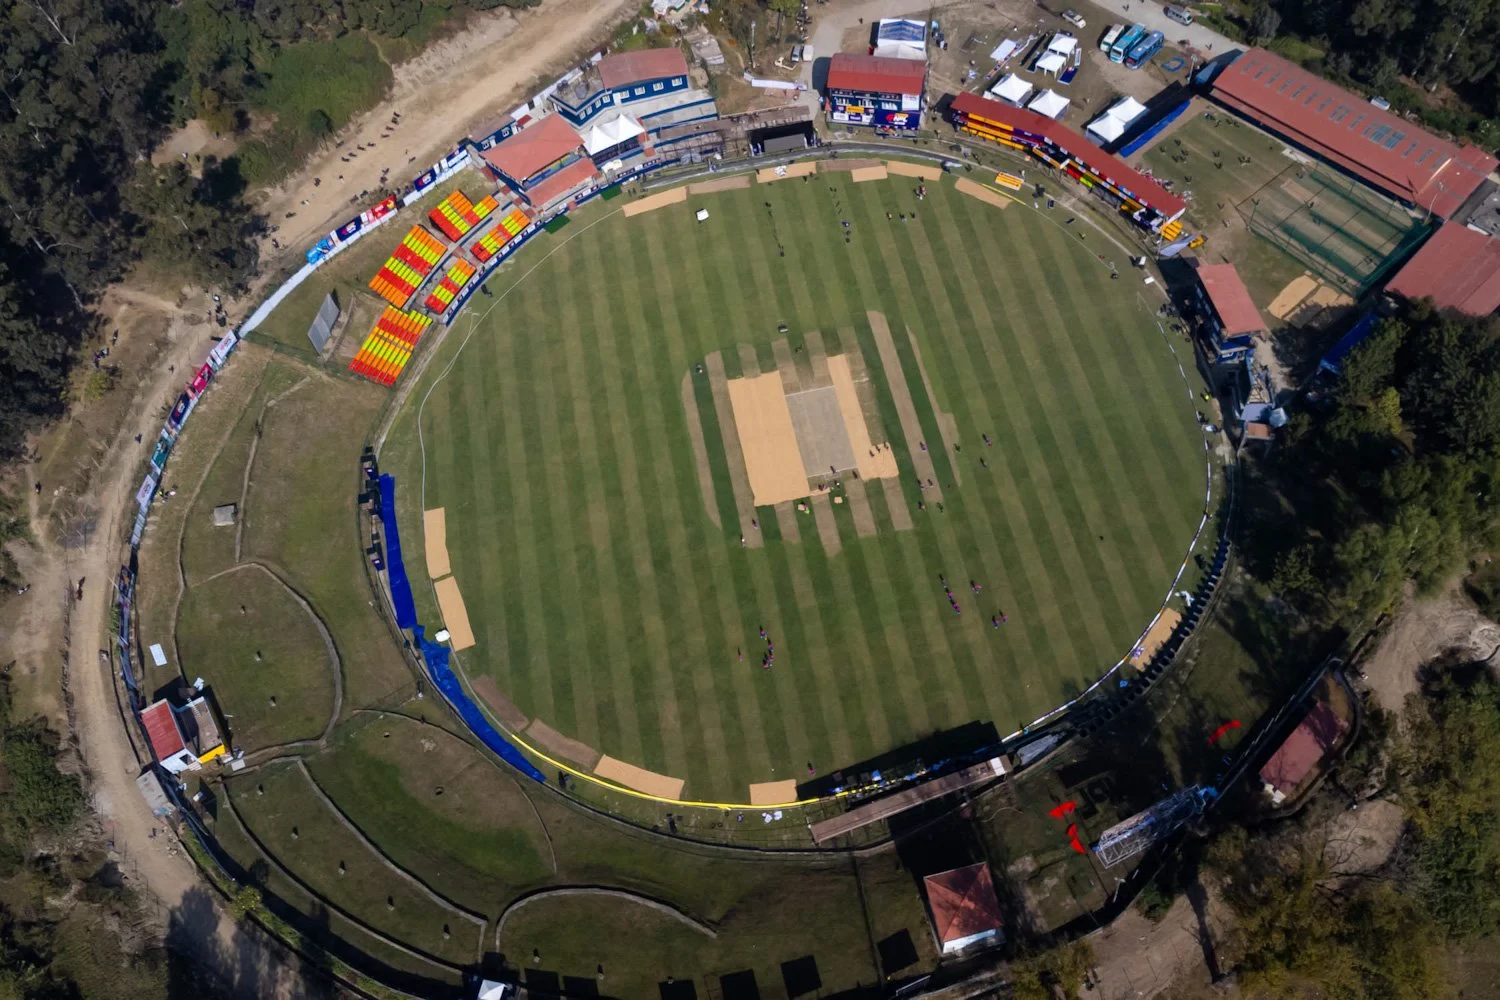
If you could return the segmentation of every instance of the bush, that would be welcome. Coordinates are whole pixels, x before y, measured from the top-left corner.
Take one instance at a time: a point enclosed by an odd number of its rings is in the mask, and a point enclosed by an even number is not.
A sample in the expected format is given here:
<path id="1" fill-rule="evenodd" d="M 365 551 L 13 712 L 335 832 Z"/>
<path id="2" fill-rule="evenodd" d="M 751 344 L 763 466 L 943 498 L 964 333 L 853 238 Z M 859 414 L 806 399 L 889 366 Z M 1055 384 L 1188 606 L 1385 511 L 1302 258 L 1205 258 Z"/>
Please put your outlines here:
<path id="1" fill-rule="evenodd" d="M 64 829 L 72 823 L 82 806 L 84 798 L 80 779 L 77 775 L 61 773 L 56 766 L 57 735 L 38 720 L 8 728 L 4 738 L 4 763 L 9 785 L 9 806 L 12 816 L 29 829 L 54 831 Z"/>

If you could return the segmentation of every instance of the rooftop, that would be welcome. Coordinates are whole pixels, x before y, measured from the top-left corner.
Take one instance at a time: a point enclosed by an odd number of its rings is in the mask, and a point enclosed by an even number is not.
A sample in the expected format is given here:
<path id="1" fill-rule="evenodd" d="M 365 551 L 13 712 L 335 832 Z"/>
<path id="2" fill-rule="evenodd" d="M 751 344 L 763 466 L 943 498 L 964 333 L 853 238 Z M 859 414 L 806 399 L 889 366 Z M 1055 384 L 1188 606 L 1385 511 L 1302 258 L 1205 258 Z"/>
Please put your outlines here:
<path id="1" fill-rule="evenodd" d="M 1452 308 L 1469 315 L 1482 316 L 1494 313 L 1500 306 L 1500 240 L 1453 221 L 1443 225 L 1396 275 L 1388 285 L 1388 290 L 1409 299 L 1431 298 L 1439 308 Z"/>
<path id="2" fill-rule="evenodd" d="M 1057 146 L 1101 176 L 1167 217 L 1174 217 L 1185 209 L 1186 203 L 1180 198 L 1166 191 L 1159 183 L 1135 170 L 1118 157 L 1105 153 L 1080 134 L 1067 126 L 1029 110 L 1015 107 L 965 91 L 956 97 L 950 106 L 954 112 L 978 117 L 996 124 L 1049 139 Z"/>
<path id="3" fill-rule="evenodd" d="M 871 93 L 919 94 L 923 92 L 927 69 L 926 61 L 837 52 L 830 59 L 827 76 L 826 88 Z"/>
<path id="4" fill-rule="evenodd" d="M 940 941 L 946 946 L 996 932 L 1004 926 L 998 902 L 987 863 L 979 863 L 928 876 L 924 880 L 935 930 Z"/>
<path id="5" fill-rule="evenodd" d="M 1379 187 L 1444 219 L 1452 216 L 1496 167 L 1497 160 L 1477 147 L 1459 145 L 1432 134 L 1393 113 L 1376 108 L 1364 98 L 1304 70 L 1284 58 L 1261 49 L 1249 50 L 1224 69 L 1214 82 L 1214 97 Z"/>
<path id="6" fill-rule="evenodd" d="M 184 741 L 171 707 L 167 700 L 158 700 L 142 711 L 140 717 L 157 760 L 163 761 L 186 749 Z"/>
<path id="7" fill-rule="evenodd" d="M 583 158 L 560 171 L 527 192 L 527 197 L 533 206 L 541 208 L 598 174 L 598 171 L 591 159 Z"/>
<path id="8" fill-rule="evenodd" d="M 1291 795 L 1343 733 L 1346 724 L 1334 712 L 1326 701 L 1319 700 L 1293 732 L 1260 770 L 1262 780 L 1285 795 Z"/>
<path id="9" fill-rule="evenodd" d="M 555 114 L 544 117 L 536 123 L 516 133 L 491 149 L 481 153 L 481 157 L 493 167 L 514 180 L 522 181 L 582 146 L 582 142 L 578 134 L 566 120 Z"/>
<path id="10" fill-rule="evenodd" d="M 1224 328 L 1224 334 L 1230 336 L 1258 333 L 1268 329 L 1246 288 L 1232 264 L 1204 264 L 1200 262 L 1195 265 L 1198 279 L 1203 286 Z"/>
<path id="11" fill-rule="evenodd" d="M 649 80 L 688 75 L 688 66 L 680 48 L 673 47 L 640 50 L 607 55 L 601 59 L 596 68 L 599 78 L 605 87 L 613 89 Z"/>

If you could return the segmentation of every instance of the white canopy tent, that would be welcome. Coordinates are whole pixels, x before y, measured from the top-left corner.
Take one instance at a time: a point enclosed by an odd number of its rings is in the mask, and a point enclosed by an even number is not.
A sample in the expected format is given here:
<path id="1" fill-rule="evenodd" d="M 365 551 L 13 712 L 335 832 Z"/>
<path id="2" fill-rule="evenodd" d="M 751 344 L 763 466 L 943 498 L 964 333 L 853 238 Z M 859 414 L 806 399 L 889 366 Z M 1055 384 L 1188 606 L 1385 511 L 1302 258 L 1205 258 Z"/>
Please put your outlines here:
<path id="1" fill-rule="evenodd" d="M 1037 61 L 1036 68 L 1039 72 L 1057 76 L 1067 65 L 1067 56 L 1049 50 Z"/>
<path id="2" fill-rule="evenodd" d="M 1086 132 L 1092 137 L 1096 137 L 1100 144 L 1106 144 L 1116 141 L 1125 131 L 1126 125 L 1118 119 L 1106 114 L 1086 126 Z"/>
<path id="3" fill-rule="evenodd" d="M 1069 105 L 1070 100 L 1049 89 L 1043 91 L 1027 105 L 1030 110 L 1054 119 L 1059 119 Z"/>
<path id="4" fill-rule="evenodd" d="M 1066 58 L 1071 56 L 1078 45 L 1077 38 L 1069 34 L 1059 33 L 1052 38 L 1047 47 L 1047 52 L 1061 55 Z"/>
<path id="5" fill-rule="evenodd" d="M 1104 145 L 1118 140 L 1127 130 L 1130 124 L 1147 111 L 1146 106 L 1128 96 L 1117 102 L 1086 127 L 1086 132 Z"/>
<path id="6" fill-rule="evenodd" d="M 1020 42 L 1015 39 L 1007 38 L 990 53 L 990 58 L 997 63 L 1003 63 L 1016 53 L 1020 47 Z"/>
<path id="7" fill-rule="evenodd" d="M 645 129 L 629 115 L 619 115 L 618 117 L 592 125 L 584 136 L 584 146 L 591 157 L 621 145 L 631 139 L 645 134 Z"/>
<path id="8" fill-rule="evenodd" d="M 1031 84 L 1014 73 L 1010 73 L 997 82 L 989 91 L 990 95 L 998 99 L 1017 106 L 1024 106 L 1025 102 L 1034 90 Z"/>

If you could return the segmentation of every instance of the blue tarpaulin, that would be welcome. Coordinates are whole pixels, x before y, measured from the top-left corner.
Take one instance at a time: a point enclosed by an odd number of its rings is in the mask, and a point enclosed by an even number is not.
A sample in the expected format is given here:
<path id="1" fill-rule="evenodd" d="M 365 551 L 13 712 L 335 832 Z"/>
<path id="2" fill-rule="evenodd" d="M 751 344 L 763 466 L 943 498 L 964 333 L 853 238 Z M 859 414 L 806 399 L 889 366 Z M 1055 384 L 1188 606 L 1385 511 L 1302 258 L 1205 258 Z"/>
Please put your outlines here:
<path id="1" fill-rule="evenodd" d="M 395 478 L 389 474 L 382 474 L 379 479 L 381 502 L 381 516 L 385 536 L 386 562 L 390 590 L 399 628 L 404 630 L 414 628 L 418 622 L 409 580 L 404 567 L 396 519 L 395 498 Z"/>
<path id="2" fill-rule="evenodd" d="M 419 649 L 433 683 L 454 707 L 470 730 L 488 747 L 523 774 L 540 783 L 546 783 L 546 777 L 511 743 L 498 732 L 469 697 L 449 665 L 450 651 L 446 646 L 426 640 L 423 626 L 416 626 L 413 631 Z"/>
<path id="3" fill-rule="evenodd" d="M 1116 155 L 1123 159 L 1132 155 L 1149 143 L 1169 125 L 1184 113 L 1190 106 L 1190 101 L 1183 101 L 1181 104 L 1168 111 L 1143 132 L 1116 151 Z"/>

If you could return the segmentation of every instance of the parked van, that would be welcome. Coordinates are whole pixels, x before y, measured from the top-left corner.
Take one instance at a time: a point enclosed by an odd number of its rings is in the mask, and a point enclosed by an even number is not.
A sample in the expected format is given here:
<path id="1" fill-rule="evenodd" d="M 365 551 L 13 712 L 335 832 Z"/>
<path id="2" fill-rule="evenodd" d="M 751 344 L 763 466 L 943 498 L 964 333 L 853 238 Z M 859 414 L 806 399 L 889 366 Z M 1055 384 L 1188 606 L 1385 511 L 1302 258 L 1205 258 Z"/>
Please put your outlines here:
<path id="1" fill-rule="evenodd" d="M 1169 4 L 1165 6 L 1164 11 L 1167 17 L 1183 25 L 1191 25 L 1194 20 L 1193 15 L 1185 9 L 1176 5 Z"/>

